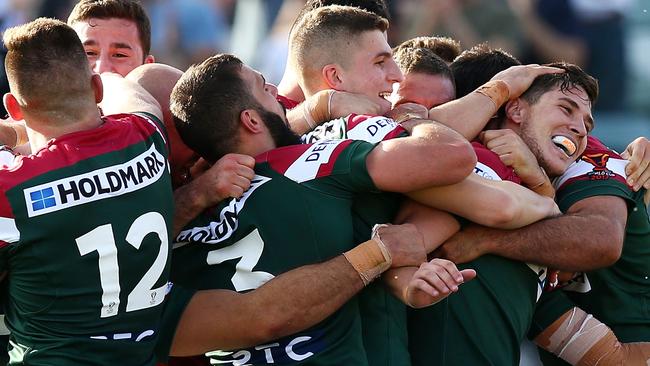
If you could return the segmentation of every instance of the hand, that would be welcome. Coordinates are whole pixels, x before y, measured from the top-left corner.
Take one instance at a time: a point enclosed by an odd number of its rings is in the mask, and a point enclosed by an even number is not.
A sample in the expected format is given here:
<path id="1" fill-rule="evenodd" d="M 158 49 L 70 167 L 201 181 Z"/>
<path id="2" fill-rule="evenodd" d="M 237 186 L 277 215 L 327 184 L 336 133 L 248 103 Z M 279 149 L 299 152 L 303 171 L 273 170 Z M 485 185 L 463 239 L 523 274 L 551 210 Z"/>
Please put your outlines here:
<path id="1" fill-rule="evenodd" d="M 402 224 L 400 225 L 389 225 L 380 227 L 377 231 L 380 239 L 384 244 L 386 248 L 390 253 L 392 258 L 392 263 L 391 267 L 417 266 L 426 261 L 426 253 L 422 234 L 417 229 L 413 224 Z"/>
<path id="2" fill-rule="evenodd" d="M 531 64 L 529 65 L 523 65 L 513 66 L 496 74 L 491 80 L 502 80 L 508 85 L 509 95 L 509 99 L 517 98 L 527 90 L 535 79 L 537 77 L 541 75 L 553 73 L 564 73 L 565 71 L 559 68 L 545 66 L 541 66 L 536 64 Z"/>
<path id="3" fill-rule="evenodd" d="M 381 97 L 371 98 L 364 95 L 340 91 L 335 91 L 332 96 L 331 103 L 330 118 L 333 119 L 347 116 L 354 113 L 355 114 L 370 115 L 376 116 L 383 115 L 390 110 L 390 102 Z"/>
<path id="4" fill-rule="evenodd" d="M 390 118 L 399 123 L 412 119 L 416 118 L 421 119 L 428 119 L 428 109 L 424 106 L 414 103 L 404 103 L 396 106 L 385 114 L 386 117 Z"/>
<path id="5" fill-rule="evenodd" d="M 515 172 L 527 186 L 536 186 L 546 181 L 547 178 L 539 166 L 536 158 L 520 136 L 513 131 L 508 129 L 490 130 L 482 132 L 478 137 L 484 145 L 493 152 L 497 154 L 502 162 L 506 165 L 513 168 Z"/>
<path id="6" fill-rule="evenodd" d="M 457 264 L 466 263 L 471 261 L 485 254 L 489 253 L 489 244 L 490 246 L 489 234 L 493 229 L 477 225 L 470 225 L 457 233 L 449 239 L 433 252 L 431 256 L 447 259 Z"/>
<path id="7" fill-rule="evenodd" d="M 414 308 L 420 308 L 434 304 L 443 299 L 452 293 L 458 291 L 460 285 L 476 277 L 476 271 L 472 269 L 466 269 L 459 271 L 454 263 L 445 259 L 435 258 L 432 260 L 422 264 L 413 276 L 406 290 L 405 298 L 408 305 Z"/>
<path id="8" fill-rule="evenodd" d="M 627 182 L 636 192 L 642 187 L 650 190 L 650 141 L 644 137 L 639 137 L 629 144 L 625 150 L 621 155 L 624 159 L 630 160 L 625 169 L 627 177 Z"/>
<path id="9" fill-rule="evenodd" d="M 247 155 L 235 154 L 227 154 L 217 161 L 213 166 L 206 170 L 189 184 L 193 186 L 193 192 L 198 195 L 197 199 L 201 208 L 207 208 L 229 197 L 236 198 L 241 197 L 245 191 L 249 188 L 251 180 L 255 174 L 253 169 L 255 164 L 255 159 Z M 200 168 L 195 165 L 194 171 Z M 199 160 L 197 164 L 202 165 Z"/>
<path id="10" fill-rule="evenodd" d="M 545 290 L 547 291 L 551 291 L 565 286 L 576 276 L 577 272 L 567 272 L 553 269 L 549 268 L 547 276 Z"/>

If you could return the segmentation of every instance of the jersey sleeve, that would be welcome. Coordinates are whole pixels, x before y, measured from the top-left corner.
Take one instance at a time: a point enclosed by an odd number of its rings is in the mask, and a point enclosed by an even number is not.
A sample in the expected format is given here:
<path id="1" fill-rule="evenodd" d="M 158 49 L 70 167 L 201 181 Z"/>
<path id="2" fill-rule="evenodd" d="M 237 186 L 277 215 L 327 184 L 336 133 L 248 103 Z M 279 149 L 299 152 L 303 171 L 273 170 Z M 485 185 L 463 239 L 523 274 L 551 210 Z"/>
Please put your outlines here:
<path id="1" fill-rule="evenodd" d="M 0 146 L 0 168 L 5 168 L 12 167 L 14 164 L 16 160 L 17 155 L 13 152 L 13 150 L 8 147 L 4 146 Z"/>
<path id="2" fill-rule="evenodd" d="M 374 191 L 376 188 L 368 172 L 366 164 L 366 157 L 371 152 L 375 145 L 363 141 L 345 140 L 324 140 L 311 145 L 295 145 L 273 150 L 258 157 L 257 162 L 267 161 L 272 169 L 297 183 L 317 186 L 332 185 L 351 192 Z M 317 179 L 318 183 L 308 183 Z"/>
<path id="3" fill-rule="evenodd" d="M 590 137 L 588 148 L 578 161 L 572 164 L 563 175 L 556 179 L 554 183 L 556 190 L 556 200 L 561 210 L 565 211 L 578 201 L 595 196 L 615 196 L 623 198 L 629 204 L 634 205 L 634 193 L 626 182 L 625 166 L 628 162 L 620 157 L 617 153 L 605 147 L 598 141 Z"/>
<path id="4" fill-rule="evenodd" d="M 167 130 L 163 122 L 154 115 L 147 112 L 135 112 L 133 114 L 144 119 L 155 127 L 157 132 L 163 140 L 167 149 L 168 156 L 170 155 L 171 147 Z"/>

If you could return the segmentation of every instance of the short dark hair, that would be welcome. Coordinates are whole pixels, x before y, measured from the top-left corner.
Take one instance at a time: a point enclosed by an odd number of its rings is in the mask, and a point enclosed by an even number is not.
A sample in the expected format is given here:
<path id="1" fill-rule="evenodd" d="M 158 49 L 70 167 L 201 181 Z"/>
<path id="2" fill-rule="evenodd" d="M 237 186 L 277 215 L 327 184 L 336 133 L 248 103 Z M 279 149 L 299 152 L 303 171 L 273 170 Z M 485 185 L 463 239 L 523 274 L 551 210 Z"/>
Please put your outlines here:
<path id="1" fill-rule="evenodd" d="M 457 97 L 460 98 L 470 93 L 488 81 L 499 72 L 504 70 L 512 66 L 521 65 L 521 62 L 507 52 L 500 49 L 494 49 L 484 43 L 475 46 L 470 49 L 463 52 L 453 61 L 450 67 L 456 81 L 456 87 Z"/>
<path id="2" fill-rule="evenodd" d="M 598 98 L 599 92 L 599 87 L 597 79 L 589 75 L 578 66 L 564 62 L 557 62 L 545 65 L 553 67 L 564 69 L 564 73 L 545 74 L 537 77 L 530 86 L 520 97 L 531 104 L 535 104 L 543 94 L 553 89 L 558 88 L 563 92 L 573 88 L 579 87 L 583 89 L 586 93 L 592 108 L 595 104 Z"/>
<path id="3" fill-rule="evenodd" d="M 149 56 L 151 45 L 151 28 L 150 21 L 144 8 L 138 0 L 80 0 L 74 7 L 69 16 L 67 21 L 69 25 L 73 25 L 74 22 L 87 21 L 92 18 L 103 19 L 117 18 L 133 21 L 136 25 L 139 33 L 139 37 L 143 51 L 143 57 Z"/>
<path id="4" fill-rule="evenodd" d="M 241 60 L 231 54 L 220 54 L 211 57 L 199 64 L 192 65 L 181 77 L 175 86 L 170 97 L 170 107 L 176 127 L 185 144 L 208 161 L 215 162 L 224 155 L 233 152 L 239 142 L 238 134 L 239 116 L 242 111 L 249 108 L 262 109 L 251 93 L 241 75 L 243 64 Z"/>
<path id="5" fill-rule="evenodd" d="M 453 76 L 449 67 L 446 63 L 429 48 L 401 47 L 398 46 L 398 48 L 394 49 L 394 57 L 396 62 L 404 74 L 415 72 L 432 75 L 440 75 L 449 79 L 453 82 Z"/>
<path id="6" fill-rule="evenodd" d="M 291 48 L 290 53 L 290 62 L 294 63 L 301 72 L 302 80 L 313 80 L 326 64 L 337 63 L 341 64 L 348 59 L 351 48 L 356 46 L 350 41 L 355 40 L 365 32 L 376 31 L 385 32 L 388 28 L 388 20 L 366 10 L 347 6 L 332 5 L 315 9 L 305 14 L 296 25 L 290 37 Z"/>
<path id="7" fill-rule="evenodd" d="M 403 48 L 425 48 L 429 49 L 447 63 L 451 63 L 461 52 L 461 47 L 459 42 L 449 37 L 444 37 L 423 36 L 410 39 L 404 42 L 395 48 L 395 52 Z"/>
<path id="8" fill-rule="evenodd" d="M 21 103 L 21 107 L 41 116 L 47 116 L 48 120 L 62 122 L 69 122 L 83 117 L 84 107 L 90 102 L 94 105 L 94 93 L 91 86 L 91 73 L 84 49 L 78 36 L 72 28 L 57 19 L 39 18 L 29 23 L 8 29 L 4 32 L 3 39 L 7 54 L 5 60 L 5 68 L 11 91 Z"/>

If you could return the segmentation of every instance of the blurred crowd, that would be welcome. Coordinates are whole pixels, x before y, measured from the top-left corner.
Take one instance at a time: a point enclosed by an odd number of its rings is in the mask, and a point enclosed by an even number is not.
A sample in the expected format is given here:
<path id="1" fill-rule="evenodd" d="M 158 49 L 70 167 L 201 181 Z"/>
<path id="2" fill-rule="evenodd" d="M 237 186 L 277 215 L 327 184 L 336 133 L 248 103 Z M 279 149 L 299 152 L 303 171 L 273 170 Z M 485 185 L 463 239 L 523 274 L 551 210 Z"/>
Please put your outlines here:
<path id="1" fill-rule="evenodd" d="M 644 54 L 650 45 L 650 3 L 639 0 L 388 0 L 392 15 L 389 41 L 393 46 L 416 35 L 444 35 L 459 40 L 464 49 L 482 42 L 489 42 L 490 46 L 502 48 L 526 63 L 543 63 L 560 59 L 577 64 L 600 80 L 601 97 L 595 109 L 601 122 L 595 132 L 616 147 L 634 136 L 650 134 L 650 96 L 643 87 L 650 82 L 650 62 Z M 265 74 L 270 82 L 278 83 L 284 69 L 289 28 L 305 0 L 142 0 L 152 21 L 152 54 L 160 61 L 182 69 L 217 52 L 233 52 Z M 64 20 L 75 2 L 68 0 L 0 0 L 0 31 L 43 15 Z M 6 91 L 4 71 L 0 82 Z"/>

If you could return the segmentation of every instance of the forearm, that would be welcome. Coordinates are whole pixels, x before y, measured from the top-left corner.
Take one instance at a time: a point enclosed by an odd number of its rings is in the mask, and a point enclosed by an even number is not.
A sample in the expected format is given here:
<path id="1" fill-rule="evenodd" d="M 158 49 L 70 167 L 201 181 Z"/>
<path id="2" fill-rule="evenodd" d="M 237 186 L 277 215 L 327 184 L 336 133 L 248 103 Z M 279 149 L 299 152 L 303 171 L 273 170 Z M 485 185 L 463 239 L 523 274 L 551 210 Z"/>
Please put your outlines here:
<path id="1" fill-rule="evenodd" d="M 201 213 L 201 212 L 208 207 L 204 207 L 197 201 L 197 195 L 192 182 L 178 188 L 174 191 L 174 212 L 172 234 L 175 237 L 185 225 Z"/>
<path id="2" fill-rule="evenodd" d="M 407 289 L 411 280 L 419 268 L 415 266 L 410 266 L 408 267 L 392 268 L 383 274 L 382 279 L 384 284 L 393 295 L 405 304 L 409 305 L 407 294 Z"/>
<path id="3" fill-rule="evenodd" d="M 459 215 L 473 222 L 490 227 L 508 229 L 521 227 L 559 212 L 556 205 L 551 199 L 540 196 L 523 187 L 507 181 L 496 181 L 488 180 L 472 174 L 460 183 L 452 185 L 428 188 L 423 190 L 406 193 L 409 197 L 420 203 Z"/>
<path id="4" fill-rule="evenodd" d="M 287 112 L 287 119 L 290 127 L 296 134 L 301 135 L 311 131 L 316 127 L 321 124 L 332 119 L 332 97 L 336 91 L 333 90 L 322 90 L 308 98 L 299 105 Z"/>
<path id="5" fill-rule="evenodd" d="M 23 122 L 11 122 L 5 121 L 0 124 L 0 145 L 5 145 L 11 148 L 24 144 L 28 141 L 26 128 Z"/>
<path id="6" fill-rule="evenodd" d="M 103 99 L 100 105 L 105 115 L 112 114 L 138 112 L 146 112 L 156 116 L 160 121 L 164 121 L 160 105 L 155 98 L 136 82 L 113 74 L 102 74 L 102 81 L 104 89 Z"/>
<path id="7" fill-rule="evenodd" d="M 593 217 L 570 214 L 544 220 L 523 228 L 511 231 L 492 229 L 487 229 L 487 241 L 490 247 L 485 251 L 516 260 L 539 264 L 566 271 L 588 271 L 612 265 L 616 259 L 609 255 L 611 242 L 615 240 L 610 223 L 605 217 Z"/>
<path id="8" fill-rule="evenodd" d="M 476 156 L 468 141 L 451 129 L 437 123 L 423 123 L 413 127 L 411 136 L 383 141 L 368 155 L 367 162 L 368 170 L 377 187 L 382 190 L 402 193 L 421 189 L 432 186 L 455 184 L 470 174 L 476 162 Z"/>
<path id="9" fill-rule="evenodd" d="M 216 349 L 234 349 L 252 346 L 295 333 L 318 323 L 338 309 L 363 287 L 363 283 L 356 271 L 342 255 L 321 264 L 304 266 L 280 275 L 254 291 L 244 294 L 221 290 L 201 291 L 194 296 L 181 318 L 170 354 L 177 356 L 183 356 L 199 354 Z"/>
<path id="10" fill-rule="evenodd" d="M 498 106 L 488 97 L 480 93 L 473 92 L 461 98 L 445 103 L 429 110 L 429 119 L 439 122 L 455 130 L 468 140 L 474 140 L 483 129 L 492 116 L 498 111 Z"/>

